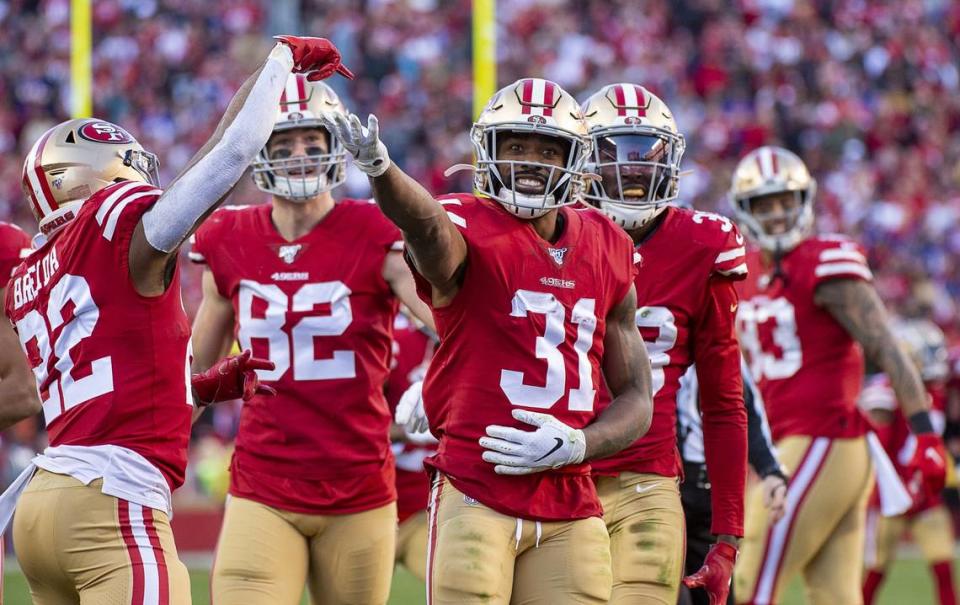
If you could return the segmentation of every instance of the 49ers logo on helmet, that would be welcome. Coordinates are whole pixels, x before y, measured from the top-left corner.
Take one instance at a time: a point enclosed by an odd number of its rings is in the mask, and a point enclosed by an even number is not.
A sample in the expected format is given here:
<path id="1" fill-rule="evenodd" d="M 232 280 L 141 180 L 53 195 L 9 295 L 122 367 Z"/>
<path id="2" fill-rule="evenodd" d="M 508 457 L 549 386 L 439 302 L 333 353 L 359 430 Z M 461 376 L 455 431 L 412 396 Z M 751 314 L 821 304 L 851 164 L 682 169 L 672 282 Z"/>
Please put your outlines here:
<path id="1" fill-rule="evenodd" d="M 90 141 L 103 143 L 128 144 L 133 142 L 133 137 L 120 127 L 108 122 L 100 121 L 93 121 L 85 124 L 78 131 L 80 136 Z"/>

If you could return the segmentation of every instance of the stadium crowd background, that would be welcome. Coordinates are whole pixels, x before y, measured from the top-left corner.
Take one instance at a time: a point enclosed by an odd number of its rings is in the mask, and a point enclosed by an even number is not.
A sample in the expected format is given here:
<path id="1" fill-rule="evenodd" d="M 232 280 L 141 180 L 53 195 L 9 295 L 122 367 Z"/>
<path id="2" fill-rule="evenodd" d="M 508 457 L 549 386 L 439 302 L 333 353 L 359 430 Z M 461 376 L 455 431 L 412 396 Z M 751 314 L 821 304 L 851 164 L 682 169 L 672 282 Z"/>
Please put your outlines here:
<path id="1" fill-rule="evenodd" d="M 782 144 L 801 153 L 820 183 L 816 209 L 819 230 L 851 234 L 867 245 L 881 295 L 899 314 L 932 316 L 955 344 L 960 340 L 957 299 L 960 294 L 960 30 L 960 3 L 943 0 L 514 0 L 498 3 L 498 84 L 533 74 L 555 80 L 579 99 L 608 82 L 627 81 L 645 84 L 668 103 L 688 141 L 680 198 L 698 208 L 726 212 L 725 192 L 735 160 L 752 148 L 768 143 Z M 392 158 L 435 193 L 470 189 L 469 174 L 446 180 L 443 170 L 471 158 L 468 130 L 471 122 L 470 2 L 448 0 L 241 0 L 225 3 L 180 0 L 99 0 L 94 3 L 94 115 L 123 125 L 162 160 L 162 182 L 168 182 L 207 138 L 232 95 L 270 46 L 268 34 L 282 31 L 330 37 L 343 52 L 344 61 L 358 76 L 355 82 L 330 81 L 356 114 L 377 113 Z M 36 230 L 19 185 L 22 160 L 33 141 L 48 127 L 69 116 L 69 0 L 0 0 L 0 218 Z M 195 437 L 189 481 L 178 498 L 214 503 L 227 486 L 224 471 L 238 411 L 226 405 L 207 414 Z M 9 480 L 44 443 L 36 423 L 24 423 L 4 436 L 4 480 Z M 183 263 L 188 312 L 199 302 L 199 271 Z M 267 199 L 246 178 L 230 203 L 259 203 Z M 365 177 L 354 170 L 339 194 L 355 197 L 369 194 Z"/>

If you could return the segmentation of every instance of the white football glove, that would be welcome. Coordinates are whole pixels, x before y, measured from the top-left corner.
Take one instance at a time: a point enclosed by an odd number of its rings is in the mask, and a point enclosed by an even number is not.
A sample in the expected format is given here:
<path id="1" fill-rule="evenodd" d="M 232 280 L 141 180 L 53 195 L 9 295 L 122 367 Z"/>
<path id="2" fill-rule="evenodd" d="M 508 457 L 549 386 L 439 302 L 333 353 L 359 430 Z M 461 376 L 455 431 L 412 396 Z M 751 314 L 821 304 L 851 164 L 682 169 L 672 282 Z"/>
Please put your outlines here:
<path id="1" fill-rule="evenodd" d="M 397 405 L 394 418 L 396 424 L 404 428 L 408 435 L 414 443 L 415 436 L 424 433 L 429 434 L 429 428 L 423 404 L 422 393 L 423 381 L 416 381 L 410 385 L 401 397 Z"/>
<path id="2" fill-rule="evenodd" d="M 391 164 L 387 149 L 379 137 L 379 127 L 377 117 L 372 114 L 368 115 L 367 128 L 363 127 L 358 117 L 354 114 L 347 116 L 339 113 L 325 112 L 320 118 L 324 127 L 340 140 L 344 147 L 354 157 L 354 163 L 358 169 L 371 177 L 377 177 L 383 174 Z"/>
<path id="3" fill-rule="evenodd" d="M 504 475 L 523 475 L 583 462 L 586 446 L 584 434 L 582 430 L 572 428 L 550 415 L 521 409 L 514 409 L 512 414 L 515 419 L 539 428 L 532 432 L 522 431 L 515 428 L 496 425 L 491 425 L 486 428 L 486 435 L 478 441 L 485 450 L 482 455 L 483 460 L 495 465 L 495 472 Z"/>

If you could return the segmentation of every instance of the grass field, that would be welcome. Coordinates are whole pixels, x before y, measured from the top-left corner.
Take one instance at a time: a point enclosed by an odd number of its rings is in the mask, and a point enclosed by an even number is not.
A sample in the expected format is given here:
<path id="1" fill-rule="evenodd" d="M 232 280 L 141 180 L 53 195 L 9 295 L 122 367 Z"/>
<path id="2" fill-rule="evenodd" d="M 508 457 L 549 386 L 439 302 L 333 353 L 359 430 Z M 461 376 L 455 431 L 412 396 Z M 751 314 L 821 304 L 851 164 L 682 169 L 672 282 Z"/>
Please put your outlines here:
<path id="1" fill-rule="evenodd" d="M 923 562 L 918 560 L 905 560 L 895 565 L 880 595 L 879 601 L 880 605 L 902 605 L 906 603 L 913 605 L 932 605 L 936 603 L 929 574 Z M 389 605 L 418 605 L 425 602 L 424 590 L 419 581 L 403 569 L 399 569 L 394 577 L 393 587 Z M 5 574 L 4 585 L 4 605 L 27 605 L 31 603 L 26 582 L 21 574 L 16 571 Z M 209 605 L 207 571 L 192 571 L 191 576 L 194 605 Z M 783 605 L 800 605 L 805 603 L 799 583 L 793 584 Z"/>

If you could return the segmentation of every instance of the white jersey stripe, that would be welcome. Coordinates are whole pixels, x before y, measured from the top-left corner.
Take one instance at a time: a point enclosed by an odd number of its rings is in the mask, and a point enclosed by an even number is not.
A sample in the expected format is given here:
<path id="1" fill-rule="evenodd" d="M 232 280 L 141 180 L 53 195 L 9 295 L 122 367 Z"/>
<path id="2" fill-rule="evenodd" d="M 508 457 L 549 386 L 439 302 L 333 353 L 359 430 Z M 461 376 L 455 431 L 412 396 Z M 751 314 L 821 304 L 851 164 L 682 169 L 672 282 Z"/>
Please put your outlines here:
<path id="1" fill-rule="evenodd" d="M 453 205 L 462 206 L 461 200 L 454 198 L 448 198 L 444 199 L 440 199 L 436 200 L 442 205 Z"/>
<path id="2" fill-rule="evenodd" d="M 723 275 L 742 275 L 747 273 L 747 263 L 742 263 L 732 268 L 726 270 L 716 269 L 717 272 Z"/>
<path id="3" fill-rule="evenodd" d="M 118 200 L 135 188 L 145 186 L 145 183 L 132 181 L 120 186 L 107 197 L 100 205 L 95 216 L 98 224 L 102 225 L 107 215 Z M 160 191 L 151 187 L 149 191 Z"/>
<path id="4" fill-rule="evenodd" d="M 143 605 L 159 605 L 159 576 L 155 554 L 145 527 L 143 516 L 143 507 L 138 504 L 129 502 L 130 527 L 143 563 L 144 589 Z"/>
<path id="5" fill-rule="evenodd" d="M 841 261 L 845 260 L 858 262 L 867 265 L 867 260 L 863 254 L 855 250 L 847 250 L 835 248 L 830 248 L 822 251 L 818 259 L 822 262 Z"/>
<path id="6" fill-rule="evenodd" d="M 739 247 L 739 248 L 728 250 L 721 253 L 717 256 L 715 263 L 721 263 L 725 262 L 741 257 L 745 256 L 745 247 Z"/>
<path id="7" fill-rule="evenodd" d="M 818 265 L 815 270 L 815 277 L 821 277 L 845 274 L 853 274 L 861 277 L 866 280 L 873 280 L 873 275 L 869 268 L 859 263 L 848 262 L 844 263 L 831 263 Z"/>
<path id="8" fill-rule="evenodd" d="M 788 487 L 785 509 L 786 513 L 770 530 L 769 540 L 764 557 L 752 602 L 758 605 L 769 605 L 773 596 L 787 542 L 787 537 L 799 511 L 798 507 L 808 491 L 813 485 L 830 449 L 830 438 L 818 437 L 812 441 L 800 467 Z"/>
<path id="9" fill-rule="evenodd" d="M 448 211 L 447 214 L 451 221 L 456 225 L 463 228 L 467 228 L 467 223 L 465 219 L 458 215 Z"/>
<path id="10" fill-rule="evenodd" d="M 151 189 L 146 191 L 137 192 L 125 198 L 120 202 L 116 204 L 109 214 L 103 235 L 108 241 L 112 240 L 119 218 L 126 206 L 132 202 L 144 197 L 156 195 L 158 190 Z"/>

